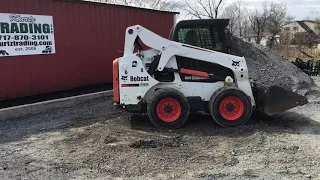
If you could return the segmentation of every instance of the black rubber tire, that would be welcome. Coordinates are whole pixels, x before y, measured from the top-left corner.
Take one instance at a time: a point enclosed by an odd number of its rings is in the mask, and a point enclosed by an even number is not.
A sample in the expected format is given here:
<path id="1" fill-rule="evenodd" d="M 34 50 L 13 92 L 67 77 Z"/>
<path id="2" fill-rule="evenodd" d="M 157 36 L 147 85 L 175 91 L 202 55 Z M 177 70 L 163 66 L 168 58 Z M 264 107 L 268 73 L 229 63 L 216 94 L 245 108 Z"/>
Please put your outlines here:
<path id="1" fill-rule="evenodd" d="M 153 97 L 148 101 L 147 106 L 147 113 L 151 122 L 157 127 L 163 128 L 174 129 L 178 129 L 185 125 L 189 117 L 190 111 L 190 106 L 188 101 L 184 95 L 180 92 L 174 89 L 170 88 L 163 88 L 165 89 L 161 89 L 157 90 Z M 175 121 L 171 122 L 166 122 L 160 119 L 157 114 L 157 106 L 161 99 L 168 98 L 168 97 L 175 98 L 173 99 L 177 100 L 181 108 L 181 112 L 179 117 Z"/>
<path id="2" fill-rule="evenodd" d="M 238 126 L 243 125 L 250 119 L 252 112 L 252 105 L 250 99 L 244 92 L 239 89 L 235 87 L 231 87 L 227 86 L 219 89 L 215 92 L 213 94 L 210 99 L 208 106 L 209 112 L 214 121 L 218 124 L 223 127 L 234 127 Z M 242 102 L 244 106 L 244 109 L 243 113 L 238 119 L 234 120 L 228 120 L 223 117 L 220 112 L 220 104 L 224 98 L 228 97 L 229 96 L 235 96 L 239 98 Z"/>

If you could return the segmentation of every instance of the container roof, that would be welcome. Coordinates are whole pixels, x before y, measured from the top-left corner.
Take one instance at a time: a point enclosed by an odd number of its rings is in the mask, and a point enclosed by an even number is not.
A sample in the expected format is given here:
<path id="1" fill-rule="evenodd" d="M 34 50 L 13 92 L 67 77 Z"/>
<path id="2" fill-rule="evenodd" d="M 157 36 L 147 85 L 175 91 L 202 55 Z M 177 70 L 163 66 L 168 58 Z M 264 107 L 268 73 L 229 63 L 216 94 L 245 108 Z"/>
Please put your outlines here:
<path id="1" fill-rule="evenodd" d="M 106 6 L 114 6 L 128 8 L 138 9 L 142 10 L 158 12 L 166 13 L 179 14 L 180 14 L 180 12 L 168 11 L 162 10 L 158 10 L 146 8 L 137 7 L 133 6 L 121 5 L 117 4 L 113 4 L 99 1 L 100 0 L 55 0 L 58 1 L 65 1 L 69 2 L 78 3 L 90 4 Z"/>

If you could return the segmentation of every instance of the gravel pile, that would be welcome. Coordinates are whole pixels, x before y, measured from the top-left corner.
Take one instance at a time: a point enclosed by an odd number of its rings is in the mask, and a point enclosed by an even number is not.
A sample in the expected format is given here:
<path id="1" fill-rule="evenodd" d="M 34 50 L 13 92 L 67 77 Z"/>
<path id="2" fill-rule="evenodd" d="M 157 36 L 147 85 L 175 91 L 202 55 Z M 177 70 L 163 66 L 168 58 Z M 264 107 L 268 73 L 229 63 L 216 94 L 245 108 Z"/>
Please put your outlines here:
<path id="1" fill-rule="evenodd" d="M 303 95 L 320 95 L 319 87 L 315 85 L 313 79 L 306 74 L 291 63 L 286 60 L 276 52 L 269 49 L 260 45 L 253 45 L 233 36 L 231 39 L 233 55 L 241 56 L 245 57 L 249 70 L 249 74 L 250 78 L 254 80 L 269 86 L 273 85 L 277 85 L 284 88 Z"/>

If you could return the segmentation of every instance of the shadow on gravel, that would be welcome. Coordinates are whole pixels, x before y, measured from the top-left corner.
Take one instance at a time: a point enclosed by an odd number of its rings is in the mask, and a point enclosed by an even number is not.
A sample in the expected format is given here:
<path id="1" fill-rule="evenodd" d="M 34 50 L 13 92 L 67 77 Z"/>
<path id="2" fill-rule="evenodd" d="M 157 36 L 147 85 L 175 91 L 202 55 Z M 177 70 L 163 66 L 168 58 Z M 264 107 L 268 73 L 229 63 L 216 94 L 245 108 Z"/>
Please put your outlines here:
<path id="1" fill-rule="evenodd" d="M 211 119 L 210 115 L 204 114 L 199 114 L 191 115 L 187 124 L 183 128 L 170 131 L 184 135 L 191 135 L 207 136 L 220 135 L 233 137 L 236 136 L 246 136 L 259 131 L 270 133 L 275 133 L 308 134 L 320 134 L 320 123 L 315 121 L 300 114 L 292 112 L 287 112 L 283 114 L 276 117 L 268 118 L 265 117 L 263 118 L 254 117 L 248 121 L 246 125 L 240 127 L 230 128 L 225 128 L 221 127 L 217 124 Z M 155 128 L 151 123 L 146 115 L 131 115 L 131 128 L 134 129 L 146 131 L 168 132 L 168 130 Z"/>
<path id="2" fill-rule="evenodd" d="M 19 141 L 31 135 L 34 135 L 42 133 L 67 130 L 69 128 L 83 127 L 94 124 L 100 122 L 104 122 L 105 120 L 115 118 L 120 116 L 121 112 L 113 108 L 112 99 L 108 100 L 104 98 L 98 98 L 85 102 L 83 102 L 71 107 L 49 110 L 43 113 L 29 116 L 21 118 L 5 120 L 0 122 L 0 144 L 5 143 Z"/>

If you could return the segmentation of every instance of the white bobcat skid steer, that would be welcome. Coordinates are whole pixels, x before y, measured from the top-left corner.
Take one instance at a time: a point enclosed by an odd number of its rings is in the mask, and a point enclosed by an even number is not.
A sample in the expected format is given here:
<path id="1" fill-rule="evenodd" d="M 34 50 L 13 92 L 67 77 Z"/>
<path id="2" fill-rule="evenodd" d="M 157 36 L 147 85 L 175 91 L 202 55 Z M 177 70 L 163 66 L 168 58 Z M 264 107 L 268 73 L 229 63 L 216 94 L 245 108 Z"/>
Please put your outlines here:
<path id="1" fill-rule="evenodd" d="M 256 106 L 254 95 L 249 79 L 248 70 L 245 59 L 225 53 L 223 53 L 165 39 L 141 26 L 137 25 L 136 26 L 128 27 L 126 33 L 124 56 L 113 61 L 114 91 L 114 100 L 115 104 L 120 106 L 131 112 L 147 113 L 151 121 L 155 126 L 171 128 L 180 128 L 187 122 L 190 112 L 206 111 L 212 116 L 213 120 L 222 126 L 227 127 L 232 127 L 241 125 L 247 122 Z M 144 45 L 151 49 L 143 50 Z"/>
<path id="2" fill-rule="evenodd" d="M 113 62 L 114 77 L 114 101 L 129 111 L 138 112 L 147 112 L 151 121 L 157 126 L 172 127 L 179 128 L 185 124 L 189 116 L 190 111 L 205 111 L 209 112 L 214 120 L 222 126 L 235 126 L 245 123 L 250 117 L 255 104 L 253 94 L 249 80 L 247 66 L 244 58 L 221 53 L 176 42 L 165 39 L 139 25 L 138 25 L 127 28 L 124 56 L 118 59 Z M 211 74 L 207 72 L 191 69 L 187 69 L 183 67 L 184 61 L 202 61 L 206 67 L 214 64 L 230 70 L 230 76 L 223 77 L 218 74 Z M 152 49 L 143 51 L 139 41 Z M 135 46 L 139 51 L 134 53 Z M 182 58 L 177 61 L 177 57 Z"/>

